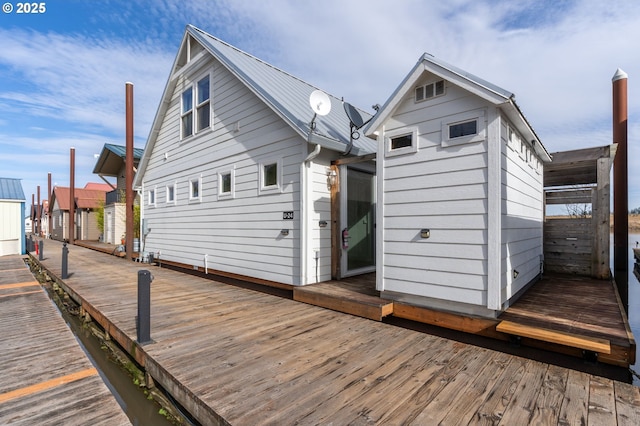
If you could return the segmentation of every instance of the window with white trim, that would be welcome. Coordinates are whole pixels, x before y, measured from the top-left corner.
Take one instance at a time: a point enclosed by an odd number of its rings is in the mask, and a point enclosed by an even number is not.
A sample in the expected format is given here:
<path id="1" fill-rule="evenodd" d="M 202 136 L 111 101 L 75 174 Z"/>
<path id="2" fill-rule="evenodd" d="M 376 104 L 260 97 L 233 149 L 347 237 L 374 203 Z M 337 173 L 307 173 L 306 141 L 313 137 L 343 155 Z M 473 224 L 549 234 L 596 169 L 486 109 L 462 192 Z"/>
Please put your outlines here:
<path id="1" fill-rule="evenodd" d="M 148 190 L 148 205 L 151 206 L 156 206 L 156 193 L 155 188 L 153 189 Z"/>
<path id="2" fill-rule="evenodd" d="M 385 135 L 385 156 L 391 156 L 415 153 L 418 151 L 418 133 L 417 128 L 401 129 L 388 132 Z"/>
<path id="3" fill-rule="evenodd" d="M 206 74 L 184 89 L 181 98 L 181 139 L 187 138 L 211 127 L 211 93 L 210 74 Z"/>
<path id="4" fill-rule="evenodd" d="M 445 94 L 445 87 L 444 80 L 440 80 L 435 82 L 434 82 L 421 86 L 415 88 L 415 101 L 418 102 L 424 101 L 430 99 L 434 97 L 441 96 Z"/>
<path id="5" fill-rule="evenodd" d="M 277 160 L 272 160 L 264 161 L 259 164 L 259 193 L 262 194 L 277 192 L 281 192 L 282 188 L 282 159 Z"/>
<path id="6" fill-rule="evenodd" d="M 202 176 L 197 178 L 193 178 L 189 180 L 189 200 L 198 202 L 202 200 Z"/>
<path id="7" fill-rule="evenodd" d="M 482 141 L 486 139 L 486 133 L 485 110 L 480 110 L 458 114 L 446 118 L 441 122 L 442 144 L 444 147 Z"/>
<path id="8" fill-rule="evenodd" d="M 218 199 L 233 198 L 235 194 L 235 188 L 234 190 L 235 182 L 235 168 L 230 170 L 222 171 L 218 173 Z"/>
<path id="9" fill-rule="evenodd" d="M 176 204 L 176 185 L 174 182 L 173 184 L 167 185 L 166 188 L 166 202 L 170 204 Z"/>

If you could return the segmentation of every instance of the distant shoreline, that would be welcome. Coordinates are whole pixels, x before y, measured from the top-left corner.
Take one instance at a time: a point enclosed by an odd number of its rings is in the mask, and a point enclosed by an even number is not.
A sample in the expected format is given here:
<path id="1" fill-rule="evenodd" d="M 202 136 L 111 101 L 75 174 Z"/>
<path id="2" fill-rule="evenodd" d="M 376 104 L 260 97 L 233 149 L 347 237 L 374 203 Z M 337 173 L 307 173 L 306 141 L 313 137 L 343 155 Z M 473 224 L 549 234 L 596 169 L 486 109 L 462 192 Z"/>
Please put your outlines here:
<path id="1" fill-rule="evenodd" d="M 628 216 L 629 229 L 629 233 L 640 233 L 640 215 L 634 214 Z M 613 232 L 613 215 L 611 215 L 611 232 Z M 549 216 L 549 218 L 556 218 L 567 217 L 568 219 L 568 216 Z"/>

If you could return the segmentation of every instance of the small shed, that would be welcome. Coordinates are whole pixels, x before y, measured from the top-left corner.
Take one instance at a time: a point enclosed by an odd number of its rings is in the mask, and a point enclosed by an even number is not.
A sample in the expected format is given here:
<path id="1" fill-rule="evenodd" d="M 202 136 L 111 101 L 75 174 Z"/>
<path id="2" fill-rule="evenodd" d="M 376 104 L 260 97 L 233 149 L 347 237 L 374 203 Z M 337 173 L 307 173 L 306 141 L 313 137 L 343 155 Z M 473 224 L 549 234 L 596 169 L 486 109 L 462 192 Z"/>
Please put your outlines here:
<path id="1" fill-rule="evenodd" d="M 425 53 L 364 131 L 367 136 L 377 137 L 377 287 L 383 297 L 411 304 L 468 315 L 495 317 L 507 307 L 531 284 L 539 278 L 542 270 L 544 205 L 543 200 L 543 165 L 551 160 L 549 155 L 516 103 L 514 94 Z"/>
<path id="2" fill-rule="evenodd" d="M 566 273 L 602 279 L 610 278 L 610 174 L 617 147 L 616 144 L 598 147 L 552 153 L 553 160 L 545 169 L 544 176 L 545 198 L 548 207 L 564 205 L 564 214 L 551 214 L 545 218 L 544 233 L 544 247 L 545 269 L 550 272 Z"/>
<path id="3" fill-rule="evenodd" d="M 0 256 L 26 253 L 25 230 L 25 205 L 26 201 L 20 179 L 8 178 L 0 178 Z"/>

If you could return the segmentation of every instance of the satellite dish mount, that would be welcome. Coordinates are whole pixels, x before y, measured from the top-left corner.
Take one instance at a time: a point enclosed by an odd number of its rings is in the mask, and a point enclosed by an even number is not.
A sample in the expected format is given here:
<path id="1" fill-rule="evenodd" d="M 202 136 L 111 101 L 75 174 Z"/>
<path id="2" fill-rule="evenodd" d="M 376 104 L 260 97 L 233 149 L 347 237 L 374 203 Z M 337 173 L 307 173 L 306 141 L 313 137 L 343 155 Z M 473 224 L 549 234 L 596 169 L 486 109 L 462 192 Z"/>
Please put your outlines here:
<path id="1" fill-rule="evenodd" d="M 350 123 L 350 141 L 348 146 L 343 155 L 348 155 L 351 151 L 353 147 L 353 142 L 360 137 L 359 129 L 361 128 L 371 120 L 371 118 L 365 122 L 362 117 L 358 110 L 350 104 L 343 101 L 343 106 L 346 114 L 349 119 Z"/>
<path id="2" fill-rule="evenodd" d="M 311 131 L 315 130 L 316 126 L 316 122 L 315 121 L 318 115 L 323 116 L 327 115 L 331 109 L 331 101 L 328 95 L 320 90 L 314 90 L 311 94 L 309 99 L 309 103 L 311 107 L 314 112 L 314 115 L 309 125 Z"/>

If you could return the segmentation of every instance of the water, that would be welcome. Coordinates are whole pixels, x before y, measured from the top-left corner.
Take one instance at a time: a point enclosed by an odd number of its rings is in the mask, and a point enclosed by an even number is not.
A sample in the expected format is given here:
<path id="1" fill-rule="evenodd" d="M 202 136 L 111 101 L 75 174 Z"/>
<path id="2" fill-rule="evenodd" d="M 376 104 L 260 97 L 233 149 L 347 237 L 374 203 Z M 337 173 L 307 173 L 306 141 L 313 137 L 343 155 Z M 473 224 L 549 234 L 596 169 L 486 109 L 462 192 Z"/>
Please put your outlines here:
<path id="1" fill-rule="evenodd" d="M 640 336 L 640 283 L 634 272 L 634 260 L 632 248 L 636 248 L 636 242 L 640 242 L 640 234 L 629 234 L 629 278 L 628 287 L 629 295 L 628 299 L 629 307 L 628 318 L 631 330 L 637 343 Z M 637 345 L 636 352 L 636 364 L 630 368 L 637 373 L 640 373 L 639 362 L 640 364 L 640 346 Z M 640 380 L 634 373 L 633 384 L 636 386 L 640 386 Z"/>

